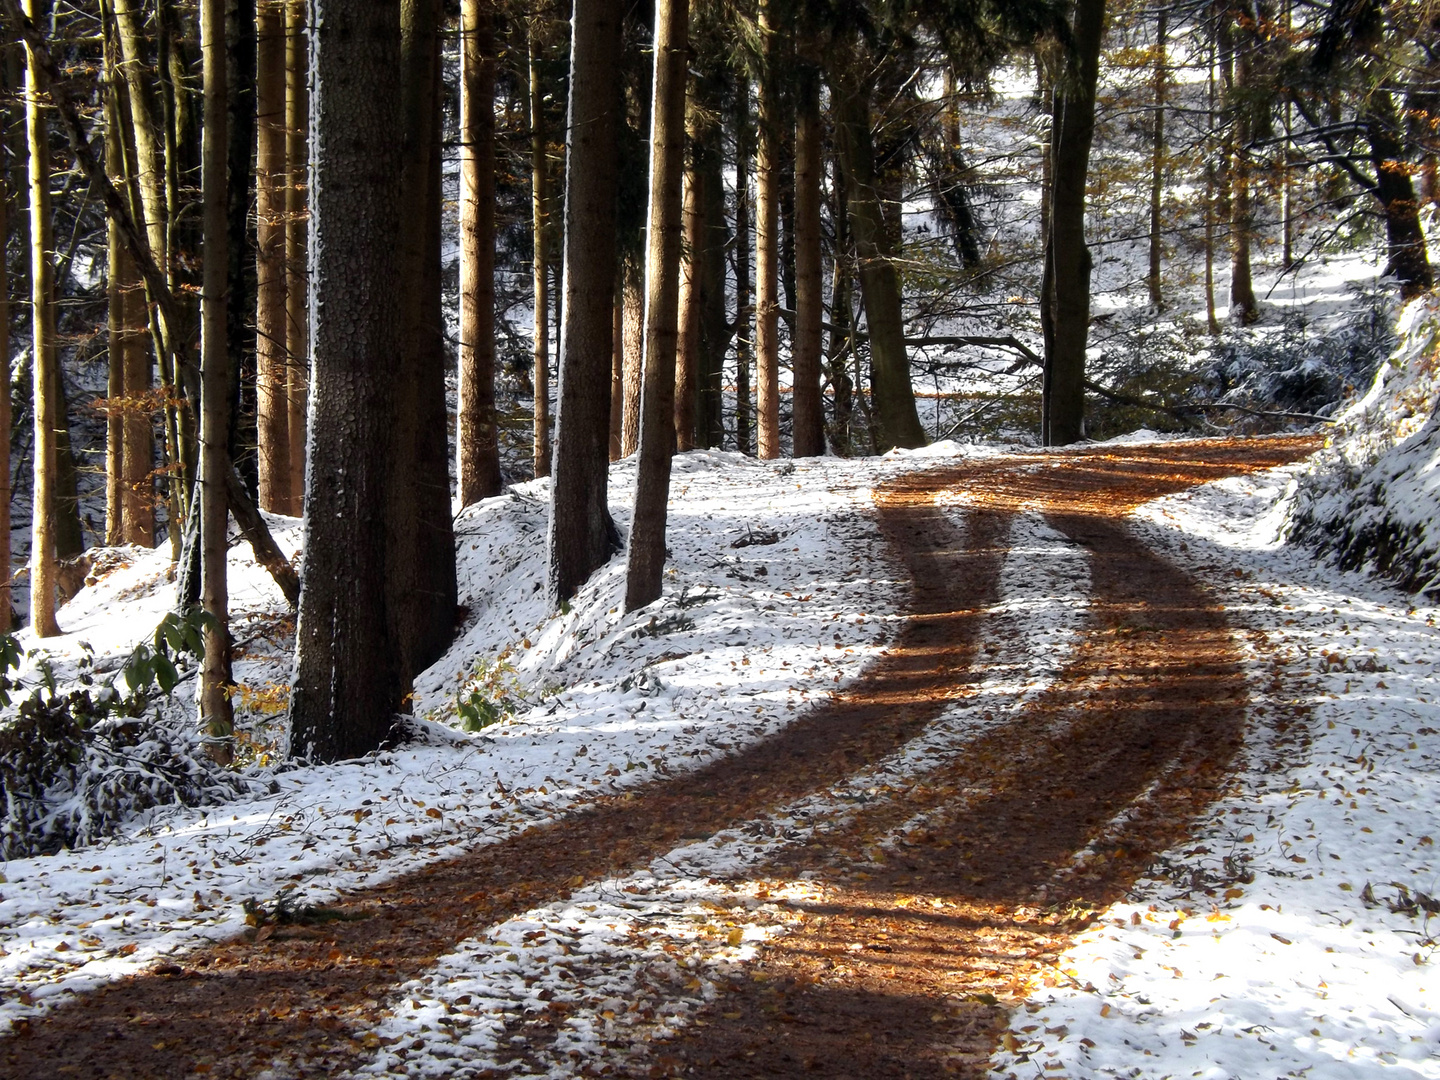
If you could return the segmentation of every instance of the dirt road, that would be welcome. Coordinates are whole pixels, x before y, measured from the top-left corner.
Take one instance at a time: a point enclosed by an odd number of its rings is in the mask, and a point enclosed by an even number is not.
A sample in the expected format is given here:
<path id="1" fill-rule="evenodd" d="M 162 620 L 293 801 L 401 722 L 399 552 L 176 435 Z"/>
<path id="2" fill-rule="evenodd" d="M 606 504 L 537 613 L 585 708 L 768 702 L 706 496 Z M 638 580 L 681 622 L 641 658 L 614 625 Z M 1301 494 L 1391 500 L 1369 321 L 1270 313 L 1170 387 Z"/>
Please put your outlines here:
<path id="1" fill-rule="evenodd" d="M 365 1037 L 403 984 L 464 938 L 583 884 L 642 866 L 688 837 L 707 835 L 834 783 L 897 750 L 965 693 L 984 668 L 976 644 L 996 591 L 1011 521 L 1021 508 L 1042 511 L 1050 525 L 1087 553 L 1093 590 L 1086 625 L 1060 679 L 1016 716 L 907 788 L 869 804 L 840 831 L 791 849 L 765 872 L 778 877 L 822 870 L 826 891 L 680 1038 L 642 1056 L 618 1046 L 615 1062 L 585 1068 L 646 1075 L 919 1077 L 976 1073 L 1037 966 L 1051 960 L 1098 906 L 1118 896 L 1216 793 L 1245 734 L 1249 691 L 1225 615 L 1188 576 L 1144 547 L 1123 523 L 1128 510 L 1149 499 L 1216 478 L 1292 460 L 1314 448 L 1308 440 L 1272 439 L 1099 450 L 924 471 L 887 487 L 878 498 L 882 527 L 916 583 L 910 619 L 883 659 L 846 695 L 819 705 L 773 739 L 687 776 L 642 788 L 456 860 L 346 898 L 342 906 L 368 917 L 279 930 L 260 941 L 233 941 L 84 997 L 0 1044 L 0 1077 L 321 1076 L 363 1067 L 375 1045 Z M 877 870 L 863 850 L 869 837 L 918 821 L 900 858 Z M 525 1075 L 540 1064 L 525 1048 L 559 1016 L 521 1020 L 526 1037 L 492 1075 Z M 935 505 L 937 491 L 965 490 L 970 508 L 960 528 Z"/>

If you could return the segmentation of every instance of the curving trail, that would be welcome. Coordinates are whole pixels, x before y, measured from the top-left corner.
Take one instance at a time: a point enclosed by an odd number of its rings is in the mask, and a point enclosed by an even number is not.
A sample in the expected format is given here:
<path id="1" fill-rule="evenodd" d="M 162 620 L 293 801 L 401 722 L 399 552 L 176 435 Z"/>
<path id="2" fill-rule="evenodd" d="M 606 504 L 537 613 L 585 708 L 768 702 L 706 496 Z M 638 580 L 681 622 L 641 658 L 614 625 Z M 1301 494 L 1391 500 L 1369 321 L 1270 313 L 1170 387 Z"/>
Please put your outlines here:
<path id="1" fill-rule="evenodd" d="M 984 675 L 977 651 L 1015 513 L 1029 507 L 1089 554 L 1094 596 L 1080 643 L 1056 686 L 903 793 L 872 803 L 839 831 L 788 852 L 765 872 L 776 877 L 822 866 L 834 880 L 797 930 L 768 945 L 752 979 L 736 982 L 695 1026 L 646 1065 L 647 1075 L 798 1076 L 822 1067 L 831 1077 L 939 1076 L 980 1069 L 1011 1003 L 1039 964 L 1055 955 L 1096 906 L 1119 895 L 1215 793 L 1244 734 L 1248 691 L 1225 617 L 1194 581 L 1136 541 L 1122 517 L 1142 501 L 1216 478 L 1290 461 L 1313 449 L 1313 439 L 1264 439 L 1110 449 L 980 463 L 912 474 L 879 493 L 881 525 L 916 583 L 911 617 L 885 657 L 849 693 L 813 709 L 771 740 L 686 776 L 641 788 L 458 859 L 345 898 L 344 906 L 370 917 L 278 932 L 266 942 L 233 941 L 83 997 L 0 1045 L 0 1077 L 322 1076 L 362 1066 L 372 1054 L 364 1036 L 400 986 L 468 936 L 584 884 L 643 866 L 689 837 L 707 835 L 835 783 L 905 745 Z M 862 852 L 868 838 L 917 819 L 905 853 L 878 872 Z M 935 506 L 937 492 L 962 489 L 971 503 L 962 529 Z"/>

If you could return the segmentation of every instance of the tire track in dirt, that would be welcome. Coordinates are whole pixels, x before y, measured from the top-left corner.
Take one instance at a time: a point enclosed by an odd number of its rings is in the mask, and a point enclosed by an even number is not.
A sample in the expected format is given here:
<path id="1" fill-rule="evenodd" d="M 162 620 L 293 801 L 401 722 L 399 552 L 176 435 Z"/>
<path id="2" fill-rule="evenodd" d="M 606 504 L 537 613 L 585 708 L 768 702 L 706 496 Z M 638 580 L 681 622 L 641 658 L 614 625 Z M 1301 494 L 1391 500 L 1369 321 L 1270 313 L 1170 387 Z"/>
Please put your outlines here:
<path id="1" fill-rule="evenodd" d="M 651 1076 L 772 1077 L 811 1075 L 864 1078 L 983 1075 L 992 1049 L 1036 973 L 1054 960 L 1098 908 L 1120 897 L 1158 853 L 1178 842 L 1199 810 L 1218 796 L 1244 735 L 1248 695 L 1239 648 L 1222 612 L 1187 575 L 1146 549 L 1119 519 L 1142 501 L 1227 473 L 1265 467 L 1298 457 L 1309 445 L 1273 441 L 1266 444 L 1212 444 L 1210 461 L 1180 461 L 1163 448 L 1065 455 L 1063 468 L 1018 470 L 1015 462 L 975 466 L 945 474 L 946 482 L 964 486 L 981 514 L 1041 506 L 1052 526 L 1089 552 L 1093 594 L 1083 639 L 1059 681 L 1007 723 L 979 734 L 958 759 L 918 777 L 914 788 L 862 812 L 841 829 L 814 839 L 809 850 L 789 851 L 759 875 L 788 876 L 823 866 L 831 880 L 824 902 L 799 905 L 803 927 L 772 941 L 747 979 L 738 979 L 678 1040 L 655 1055 Z M 875 840 L 890 838 L 890 857 L 875 862 Z M 1072 858 L 1094 840 L 1083 861 Z"/>
<path id="2" fill-rule="evenodd" d="M 813 708 L 773 738 L 691 773 L 598 801 L 570 815 L 446 862 L 346 896 L 335 906 L 367 918 L 315 927 L 281 928 L 264 942 L 229 941 L 84 995 L 0 1043 L 0 1077 L 252 1077 L 272 1068 L 278 1076 L 325 1075 L 360 1064 L 371 1055 L 363 1036 L 390 1002 L 390 993 L 477 931 L 600 879 L 649 862 L 687 837 L 705 835 L 807 794 L 884 757 L 918 733 L 965 687 L 981 615 L 993 603 L 1008 532 L 1007 514 L 977 515 L 963 535 L 932 502 L 916 500 L 883 512 L 880 525 L 914 582 L 911 620 L 855 688 Z"/>

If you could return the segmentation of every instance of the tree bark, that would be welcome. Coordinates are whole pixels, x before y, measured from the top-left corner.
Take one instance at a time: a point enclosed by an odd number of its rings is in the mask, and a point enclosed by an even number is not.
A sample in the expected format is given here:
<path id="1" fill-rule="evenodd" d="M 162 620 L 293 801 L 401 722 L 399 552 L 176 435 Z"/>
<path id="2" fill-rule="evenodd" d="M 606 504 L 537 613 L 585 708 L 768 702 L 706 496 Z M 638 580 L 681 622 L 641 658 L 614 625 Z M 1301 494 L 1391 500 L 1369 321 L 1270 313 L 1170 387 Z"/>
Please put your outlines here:
<path id="1" fill-rule="evenodd" d="M 703 243 L 703 181 L 696 169 L 692 152 L 685 167 L 682 212 L 682 255 L 679 272 L 677 328 L 677 347 L 675 360 L 674 419 L 676 450 L 682 452 L 694 449 L 699 355 L 701 251 Z"/>
<path id="2" fill-rule="evenodd" d="M 624 356 L 625 344 L 624 321 L 623 283 L 618 266 L 612 308 L 612 358 L 610 392 L 609 457 L 612 462 L 619 460 L 623 453 L 624 389 Z"/>
<path id="3" fill-rule="evenodd" d="M 132 285 L 134 270 L 117 227 L 112 221 L 107 227 L 107 335 L 108 341 L 106 407 L 106 519 L 104 543 L 109 547 L 124 543 L 124 411 L 127 406 L 125 386 L 126 352 L 132 347 L 127 320 L 126 290 Z M 118 75 L 107 25 L 104 49 L 104 84 L 105 152 L 106 168 L 117 188 L 126 186 L 125 154 L 118 100 Z M 8 342 L 7 323 L 3 331 Z M 0 202 L 9 201 L 7 192 Z"/>
<path id="4" fill-rule="evenodd" d="M 200 465 L 200 534 L 202 577 L 202 605 L 212 620 L 203 632 L 204 646 L 200 684 L 200 710 L 211 756 L 223 765 L 231 761 L 233 725 L 228 617 L 227 544 L 228 504 L 226 481 L 229 469 L 228 443 L 230 395 L 228 301 L 230 266 L 228 163 L 228 95 L 226 33 L 226 0 L 202 0 L 200 8 L 204 117 L 202 155 L 203 270 L 202 275 Z"/>
<path id="5" fill-rule="evenodd" d="M 722 448 L 724 436 L 723 393 L 725 361 L 733 333 L 727 310 L 727 285 L 726 257 L 729 236 L 725 213 L 724 157 L 720 125 L 716 123 L 708 128 L 695 148 L 697 173 L 702 179 L 703 238 L 700 259 L 700 322 L 697 444 L 709 448 Z"/>
<path id="6" fill-rule="evenodd" d="M 1152 122 L 1151 169 L 1149 200 L 1149 239 L 1147 285 L 1151 305 L 1158 311 L 1163 305 L 1162 276 L 1162 201 L 1166 145 L 1165 120 L 1168 74 L 1166 55 L 1166 40 L 1169 14 L 1163 9 L 1157 13 L 1155 55 L 1153 78 L 1154 113 Z"/>
<path id="7" fill-rule="evenodd" d="M 820 372 L 823 307 L 821 231 L 822 138 L 818 77 L 814 71 L 802 71 L 796 106 L 794 203 L 796 287 L 796 321 L 792 338 L 792 367 L 793 453 L 796 458 L 822 455 L 825 448 Z"/>
<path id="8" fill-rule="evenodd" d="M 1046 446 L 1066 445 L 1084 438 L 1084 378 L 1089 319 L 1091 258 L 1084 233 L 1085 197 L 1089 155 L 1094 129 L 1095 94 L 1105 13 L 1105 0 L 1076 0 L 1072 30 L 1072 51 L 1067 52 L 1063 73 L 1056 88 L 1052 135 L 1053 180 L 1049 241 L 1046 248 L 1045 283 L 1042 289 L 1042 315 L 1048 317 L 1042 410 L 1042 437 Z"/>
<path id="9" fill-rule="evenodd" d="M 547 597 L 553 610 L 569 599 L 610 555 L 615 530 L 608 511 L 609 385 L 613 344 L 613 293 L 616 270 L 616 209 L 620 92 L 616 60 L 620 56 L 623 6 L 618 0 L 574 0 L 566 149 L 562 322 L 560 340 L 558 409 L 551 490 L 551 512 L 547 543 Z"/>
<path id="10" fill-rule="evenodd" d="M 284 0 L 259 0 L 257 7 L 257 76 L 255 90 L 257 137 L 255 174 L 256 192 L 256 380 L 258 493 L 261 509 L 288 514 L 292 507 L 289 430 L 286 278 L 285 251 L 287 202 L 286 189 L 286 53 Z"/>
<path id="11" fill-rule="evenodd" d="M 287 182 L 285 208 L 286 341 L 287 370 L 286 385 L 290 505 L 285 512 L 298 517 L 303 511 L 306 477 L 307 434 L 306 430 L 309 369 L 308 211 L 307 206 L 309 151 L 308 43 L 306 33 L 307 0 L 286 0 L 286 101 L 285 106 Z"/>
<path id="12" fill-rule="evenodd" d="M 836 150 L 845 175 L 850 225 L 859 265 L 859 275 L 871 346 L 871 383 L 877 448 L 883 451 L 897 446 L 911 448 L 925 445 L 926 437 L 919 420 L 909 374 L 899 279 L 890 257 L 875 168 L 870 126 L 869 87 L 847 70 L 836 79 Z"/>
<path id="13" fill-rule="evenodd" d="M 735 105 L 736 185 L 735 205 L 736 383 L 736 450 L 743 454 L 752 453 L 751 359 L 754 342 L 752 323 L 754 311 L 752 305 L 751 226 L 749 178 L 751 157 L 753 152 L 753 130 L 750 122 L 749 81 L 741 76 L 736 82 Z"/>
<path id="14" fill-rule="evenodd" d="M 634 513 L 627 559 L 625 611 L 633 611 L 658 599 L 662 592 L 669 479 L 675 438 L 673 407 L 679 269 L 681 250 L 681 184 L 685 141 L 686 55 L 688 48 L 688 0 L 659 0 L 656 10 L 649 203 L 646 262 L 646 322 L 641 426 Z"/>
<path id="15" fill-rule="evenodd" d="M 757 456 L 762 459 L 775 459 L 781 455 L 779 415 L 779 352 L 778 329 L 780 229 L 780 143 L 777 74 L 773 69 L 775 49 L 770 0 L 759 0 L 760 71 L 757 83 L 757 146 L 755 160 L 756 198 L 755 243 L 755 367 L 757 438 Z"/>
<path id="16" fill-rule="evenodd" d="M 398 290 L 402 316 L 399 367 L 393 374 L 391 452 L 385 513 L 388 523 L 385 584 L 392 639 L 398 645 L 402 686 L 407 693 L 415 677 L 443 655 L 453 636 L 457 586 L 450 494 L 445 383 L 444 324 L 441 295 L 441 91 L 439 43 L 440 0 L 401 0 L 401 129 L 404 138 L 400 202 L 410 226 L 400 232 Z"/>
<path id="17" fill-rule="evenodd" d="M 627 254 L 620 259 L 619 266 L 622 293 L 624 352 L 622 431 L 622 456 L 629 456 L 637 450 L 639 436 L 641 392 L 643 379 L 644 305 L 644 268 L 641 257 Z"/>
<path id="18" fill-rule="evenodd" d="M 532 358 L 534 398 L 533 460 L 535 477 L 550 476 L 552 464 L 550 389 L 548 217 L 549 204 L 547 147 L 548 141 L 544 113 L 544 92 L 540 65 L 542 50 L 539 19 L 538 15 L 532 17 L 530 30 L 529 103 L 531 130 L 532 224 L 533 248 L 532 256 L 534 323 Z"/>
<path id="19" fill-rule="evenodd" d="M 391 412 L 387 398 L 397 366 L 401 328 L 393 293 L 401 264 L 394 247 L 400 232 L 401 131 L 397 95 L 376 93 L 376 86 L 391 85 L 401 65 L 400 0 L 315 0 L 311 47 L 314 186 L 310 194 L 314 251 L 310 469 L 305 505 L 305 574 L 299 613 L 294 687 L 290 707 L 290 754 L 303 760 L 332 761 L 361 755 L 377 748 L 389 732 L 401 698 L 401 681 L 384 588 L 387 538 L 383 512 L 391 448 Z"/>
<path id="20" fill-rule="evenodd" d="M 56 467 L 56 408 L 52 389 L 56 366 L 50 198 L 50 153 L 43 99 L 49 83 L 32 49 L 27 54 L 25 93 L 29 164 L 33 378 L 34 455 L 31 552 L 31 629 L 38 638 L 60 635 L 55 613 L 54 487 Z M 37 22 L 41 0 L 25 0 L 25 15 Z"/>
<path id="21" fill-rule="evenodd" d="M 14 628 L 12 585 L 11 516 L 10 510 L 12 493 L 10 452 L 11 430 L 10 321 L 8 258 L 0 257 L 0 356 L 6 358 L 4 379 L 0 381 L 0 631 L 7 632 Z M 0 249 L 8 250 L 10 186 L 8 175 L 4 175 L 0 190 Z M 10 140 L 11 116 L 9 106 L 0 105 L 0 164 L 5 160 L 6 145 Z"/>
<path id="22" fill-rule="evenodd" d="M 495 400 L 494 275 L 495 229 L 495 135 L 494 112 L 495 65 L 492 0 L 464 0 L 461 11 L 460 180 L 460 287 L 459 408 L 457 443 L 458 494 L 462 507 L 499 494 L 501 487 Z"/>
<path id="23" fill-rule="evenodd" d="M 1230 286 L 1230 316 L 1243 324 L 1254 323 L 1259 317 L 1258 302 L 1254 291 L 1251 261 L 1251 241 L 1254 228 L 1250 187 L 1252 171 L 1249 146 L 1252 135 L 1252 104 L 1248 99 L 1251 80 L 1251 49 L 1235 48 L 1229 25 L 1230 13 L 1224 12 L 1221 24 L 1223 59 L 1228 76 L 1227 82 L 1234 98 L 1229 151 L 1229 234 L 1231 263 Z"/>
<path id="24" fill-rule="evenodd" d="M 1434 283 L 1410 169 L 1400 137 L 1400 123 L 1389 91 L 1378 88 L 1370 92 L 1362 115 L 1376 178 L 1376 195 L 1380 202 L 1385 221 L 1388 251 L 1387 274 L 1395 277 L 1399 284 L 1402 301 L 1408 301 L 1429 291 Z"/>

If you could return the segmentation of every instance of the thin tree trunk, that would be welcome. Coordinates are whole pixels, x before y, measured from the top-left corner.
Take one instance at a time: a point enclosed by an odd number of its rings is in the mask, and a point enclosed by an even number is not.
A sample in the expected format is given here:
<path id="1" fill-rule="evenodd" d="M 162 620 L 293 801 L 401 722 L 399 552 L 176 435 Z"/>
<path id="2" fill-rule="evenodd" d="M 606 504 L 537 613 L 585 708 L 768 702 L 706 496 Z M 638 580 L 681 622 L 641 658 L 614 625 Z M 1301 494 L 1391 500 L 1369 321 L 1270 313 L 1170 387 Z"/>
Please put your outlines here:
<path id="1" fill-rule="evenodd" d="M 10 450 L 11 432 L 10 318 L 8 258 L 0 257 L 0 357 L 5 357 L 4 376 L 0 381 L 0 631 L 10 632 L 14 624 L 12 582 L 11 519 L 10 508 L 12 495 Z M 10 186 L 6 174 L 0 188 L 0 251 L 8 251 Z M 10 138 L 11 117 L 8 105 L 0 105 L 0 169 L 4 168 L 3 163 Z"/>
<path id="2" fill-rule="evenodd" d="M 693 154 L 686 154 L 690 159 L 685 168 L 682 213 L 682 256 L 679 271 L 677 330 L 674 395 L 674 423 L 677 451 L 683 452 L 694 449 L 699 352 L 701 251 L 703 243 L 703 181 L 696 170 Z"/>
<path id="3" fill-rule="evenodd" d="M 637 450 L 639 436 L 641 392 L 643 380 L 644 302 L 644 267 L 640 256 L 626 255 L 620 259 L 619 268 L 622 290 L 624 354 L 622 436 L 622 456 L 628 457 Z"/>
<path id="4" fill-rule="evenodd" d="M 200 533 L 203 606 L 211 620 L 205 628 L 200 690 L 200 711 L 210 754 L 218 763 L 229 763 L 233 753 L 229 741 L 233 733 L 228 616 L 227 549 L 228 500 L 227 493 L 230 387 L 227 297 L 230 285 L 228 186 L 228 113 L 226 29 L 226 0 L 202 0 L 200 8 L 204 119 L 202 153 L 203 262 L 201 344 L 202 386 L 200 444 Z"/>
<path id="5" fill-rule="evenodd" d="M 755 161 L 756 196 L 755 251 L 756 255 L 755 342 L 755 366 L 757 434 L 757 456 L 762 459 L 776 459 L 781 453 L 779 415 L 779 346 L 778 335 L 780 220 L 780 142 L 777 73 L 773 71 L 775 49 L 770 0 L 759 0 L 758 23 L 761 42 L 760 75 L 757 85 L 757 147 Z"/>
<path id="6" fill-rule="evenodd" d="M 620 459 L 623 453 L 624 382 L 624 349 L 625 343 L 624 320 L 623 284 L 618 267 L 612 309 L 612 356 L 610 400 L 609 455 L 612 462 Z"/>
<path id="7" fill-rule="evenodd" d="M 259 503 L 262 509 L 289 514 L 292 505 L 290 460 L 286 282 L 286 102 L 286 52 L 284 0 L 259 0 L 257 7 L 257 75 L 255 93 L 257 132 L 256 163 L 256 382 L 258 481 Z"/>
<path id="8" fill-rule="evenodd" d="M 462 3 L 460 124 L 461 136 L 459 412 L 457 442 L 458 493 L 462 506 L 499 494 L 501 488 L 495 406 L 494 273 L 495 225 L 494 39 L 491 0 L 466 0 Z"/>
<path id="9" fill-rule="evenodd" d="M 754 338 L 752 329 L 751 248 L 749 171 L 752 153 L 753 133 L 750 121 L 749 81 L 742 77 L 737 79 L 735 125 L 736 163 L 735 253 L 736 295 L 736 449 L 744 455 L 752 452 L 752 414 L 750 390 L 751 361 Z"/>
<path id="10" fill-rule="evenodd" d="M 1222 59 L 1228 88 L 1234 100 L 1228 151 L 1229 168 L 1228 185 L 1230 267 L 1230 316 L 1243 324 L 1254 323 L 1259 317 L 1258 302 L 1254 291 L 1251 264 L 1251 240 L 1253 229 L 1253 216 L 1250 193 L 1251 168 L 1249 146 L 1251 139 L 1251 104 L 1246 98 L 1251 81 L 1251 66 L 1249 49 L 1236 49 L 1229 25 L 1230 13 L 1222 13 L 1221 31 Z"/>
<path id="11" fill-rule="evenodd" d="M 307 405 L 309 374 L 308 213 L 307 202 L 309 153 L 308 148 L 309 109 L 307 40 L 306 33 L 307 0 L 286 0 L 286 159 L 287 175 L 285 217 L 286 335 L 287 376 L 286 383 L 290 505 L 285 512 L 297 516 L 303 513 L 306 477 L 307 431 Z"/>
<path id="12" fill-rule="evenodd" d="M 127 407 L 125 386 L 126 352 L 131 347 L 127 318 L 126 290 L 131 286 L 134 275 L 123 241 L 114 222 L 107 222 L 107 282 L 108 350 L 106 404 L 106 518 L 104 542 L 108 547 L 124 543 L 124 411 Z M 107 31 L 104 49 L 104 99 L 106 168 L 117 188 L 126 186 L 125 155 L 118 103 L 118 78 L 110 37 Z M 3 328 L 8 342 L 8 324 Z"/>
<path id="13" fill-rule="evenodd" d="M 33 374 L 34 467 L 31 556 L 31 628 L 38 638 L 58 636 L 60 632 L 55 616 L 54 484 L 56 467 L 56 424 L 55 405 L 52 388 L 56 366 L 50 200 L 50 153 L 43 97 L 48 83 L 32 50 L 28 55 L 25 88 L 29 165 Z M 39 22 L 41 0 L 25 0 L 25 13 L 32 22 Z"/>
<path id="14" fill-rule="evenodd" d="M 376 748 L 388 733 L 401 702 L 401 677 L 385 591 L 387 533 L 384 512 L 391 447 L 390 397 L 401 336 L 401 314 L 392 297 L 401 264 L 394 241 L 400 233 L 401 128 L 398 95 L 374 92 L 377 86 L 391 85 L 401 65 L 400 0 L 315 0 L 311 58 L 314 87 L 312 140 L 317 149 L 311 203 L 314 251 L 313 383 L 310 387 L 313 453 L 305 504 L 306 572 L 300 602 L 294 684 L 290 707 L 290 754 L 303 760 L 330 761 L 362 755 Z"/>
<path id="15" fill-rule="evenodd" d="M 792 341 L 793 388 L 792 393 L 793 425 L 793 454 L 797 458 L 824 454 L 824 424 L 820 380 L 820 356 L 822 344 L 823 304 L 821 234 L 822 133 L 820 113 L 818 76 L 812 71 L 804 72 L 798 91 L 795 136 L 795 215 L 796 318 Z"/>
<path id="16" fill-rule="evenodd" d="M 885 224 L 874 166 L 869 109 L 869 88 L 847 73 L 837 88 L 836 148 L 846 177 L 849 219 L 859 264 L 859 274 L 870 338 L 872 400 L 876 427 L 875 436 L 879 449 L 923 446 L 927 440 L 916 409 L 905 343 L 900 283 L 888 249 Z"/>
<path id="17" fill-rule="evenodd" d="M 610 404 L 607 393 L 612 365 L 614 284 L 616 267 L 616 204 L 621 97 L 616 60 L 620 56 L 623 6 L 618 0 L 575 0 L 572 26 L 564 220 L 563 299 L 560 345 L 558 411 L 553 467 L 550 525 L 547 540 L 547 598 L 553 610 L 569 599 L 610 555 L 615 535 L 608 509 L 608 441 Z"/>
<path id="18" fill-rule="evenodd" d="M 1215 134 L 1215 119 L 1217 100 L 1215 69 L 1216 59 L 1215 41 L 1211 40 L 1206 72 L 1207 95 L 1205 154 L 1204 254 L 1207 331 L 1211 336 L 1219 336 L 1221 329 L 1217 314 L 1215 282 L 1215 228 L 1217 217 L 1218 184 L 1214 160 L 1216 155 Z"/>
<path id="19" fill-rule="evenodd" d="M 684 166 L 688 0 L 659 0 L 656 10 L 649 205 L 646 245 L 646 322 L 641 426 L 634 512 L 628 552 L 625 611 L 633 611 L 658 599 L 662 592 L 669 483 L 675 436 L 673 406 L 679 272 L 681 249 L 681 183 Z"/>
<path id="20" fill-rule="evenodd" d="M 1152 130 L 1150 196 L 1149 251 L 1147 282 L 1150 302 L 1158 311 L 1163 305 L 1162 280 L 1162 201 L 1165 159 L 1165 114 L 1168 72 L 1166 57 L 1167 13 L 1163 8 L 1157 13 L 1155 56 L 1153 80 L 1154 113 Z"/>
<path id="21" fill-rule="evenodd" d="M 700 259 L 700 292 L 699 397 L 697 423 L 697 444 L 709 448 L 722 448 L 724 438 L 723 389 L 725 360 L 733 333 L 727 311 L 727 276 L 726 257 L 728 234 L 725 212 L 724 160 L 721 125 L 716 123 L 709 127 L 695 148 L 697 173 L 702 179 L 703 238 Z"/>
<path id="22" fill-rule="evenodd" d="M 529 96 L 531 137 L 534 334 L 532 357 L 534 400 L 533 461 L 535 477 L 549 476 L 552 464 L 549 360 L 548 221 L 548 185 L 547 134 L 544 113 L 544 92 L 541 68 L 542 42 L 539 31 L 539 16 L 533 16 L 530 30 Z"/>

